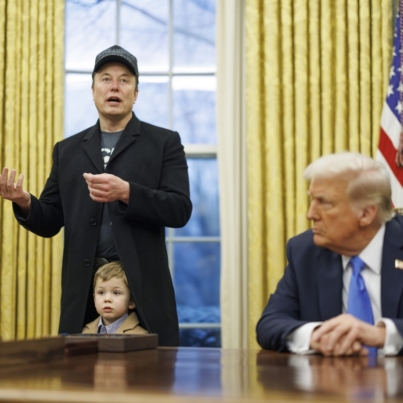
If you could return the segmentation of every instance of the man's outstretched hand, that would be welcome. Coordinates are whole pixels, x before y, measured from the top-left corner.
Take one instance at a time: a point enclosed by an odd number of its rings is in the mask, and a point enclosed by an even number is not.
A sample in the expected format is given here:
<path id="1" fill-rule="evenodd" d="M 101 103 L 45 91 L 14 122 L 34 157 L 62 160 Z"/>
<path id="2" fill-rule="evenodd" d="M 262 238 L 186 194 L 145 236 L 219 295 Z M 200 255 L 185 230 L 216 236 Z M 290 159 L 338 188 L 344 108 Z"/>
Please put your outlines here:
<path id="1" fill-rule="evenodd" d="M 31 200 L 31 196 L 28 192 L 23 189 L 23 183 L 24 175 L 22 174 L 19 175 L 17 180 L 15 183 L 16 174 L 16 170 L 12 169 L 10 173 L 8 168 L 4 167 L 2 171 L 1 179 L 0 184 L 0 196 L 5 199 L 13 202 L 17 204 L 24 212 L 28 212 L 30 210 Z"/>

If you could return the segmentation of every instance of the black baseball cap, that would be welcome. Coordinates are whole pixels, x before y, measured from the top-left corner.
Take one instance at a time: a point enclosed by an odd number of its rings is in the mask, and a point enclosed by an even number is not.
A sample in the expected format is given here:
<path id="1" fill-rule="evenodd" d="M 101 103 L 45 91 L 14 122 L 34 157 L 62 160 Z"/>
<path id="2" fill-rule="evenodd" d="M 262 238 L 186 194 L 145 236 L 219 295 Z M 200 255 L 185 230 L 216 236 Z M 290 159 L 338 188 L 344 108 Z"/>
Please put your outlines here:
<path id="1" fill-rule="evenodd" d="M 100 67 L 107 63 L 112 62 L 118 62 L 123 64 L 127 66 L 133 73 L 137 78 L 137 83 L 139 79 L 139 75 L 137 61 L 136 57 L 126 50 L 118 45 L 115 45 L 101 52 L 96 56 L 94 69 L 93 74 L 100 69 Z"/>

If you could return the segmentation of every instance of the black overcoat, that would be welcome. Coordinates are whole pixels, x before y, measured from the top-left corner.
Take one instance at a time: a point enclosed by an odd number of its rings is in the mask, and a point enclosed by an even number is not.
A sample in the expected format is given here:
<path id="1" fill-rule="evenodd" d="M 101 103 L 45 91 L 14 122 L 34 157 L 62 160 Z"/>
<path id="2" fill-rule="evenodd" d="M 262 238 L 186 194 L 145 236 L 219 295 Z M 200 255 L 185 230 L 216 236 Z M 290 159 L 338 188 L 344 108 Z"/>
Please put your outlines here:
<path id="1" fill-rule="evenodd" d="M 84 317 L 88 294 L 92 289 L 91 279 L 103 207 L 109 209 L 110 223 L 119 257 L 125 269 L 141 323 L 149 332 L 158 333 L 160 345 L 178 345 L 178 322 L 174 291 L 169 269 L 165 243 L 165 227 L 183 227 L 190 218 L 192 207 L 189 194 L 188 170 L 183 147 L 178 133 L 141 122 L 134 115 L 123 132 L 104 171 L 101 153 L 99 122 L 94 126 L 59 142 L 54 146 L 52 171 L 39 198 L 32 196 L 30 215 L 24 219 L 18 207 L 14 203 L 14 212 L 19 223 L 32 232 L 43 237 L 53 237 L 64 226 L 64 247 L 62 273 L 61 317 L 59 329 L 60 333 L 80 333 L 84 325 Z M 107 203 L 94 202 L 90 197 L 83 173 L 99 174 L 105 172 L 115 175 L 130 183 L 130 199 L 128 204 L 118 201 Z"/>

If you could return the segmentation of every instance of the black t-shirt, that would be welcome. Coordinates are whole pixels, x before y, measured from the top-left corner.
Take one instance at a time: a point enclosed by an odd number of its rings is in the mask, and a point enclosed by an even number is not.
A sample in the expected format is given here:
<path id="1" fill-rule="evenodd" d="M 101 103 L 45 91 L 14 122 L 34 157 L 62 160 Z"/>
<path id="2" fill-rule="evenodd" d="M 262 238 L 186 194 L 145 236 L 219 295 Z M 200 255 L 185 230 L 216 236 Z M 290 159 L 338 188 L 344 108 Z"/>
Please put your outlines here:
<path id="1" fill-rule="evenodd" d="M 118 256 L 112 233 L 112 229 L 110 225 L 109 212 L 106 204 L 104 204 L 102 214 L 100 231 L 97 245 L 96 256 L 103 257 L 109 260 L 113 260 L 118 259 Z M 104 163 L 104 169 L 105 169 L 117 143 L 123 131 L 118 132 L 101 132 L 101 151 Z"/>

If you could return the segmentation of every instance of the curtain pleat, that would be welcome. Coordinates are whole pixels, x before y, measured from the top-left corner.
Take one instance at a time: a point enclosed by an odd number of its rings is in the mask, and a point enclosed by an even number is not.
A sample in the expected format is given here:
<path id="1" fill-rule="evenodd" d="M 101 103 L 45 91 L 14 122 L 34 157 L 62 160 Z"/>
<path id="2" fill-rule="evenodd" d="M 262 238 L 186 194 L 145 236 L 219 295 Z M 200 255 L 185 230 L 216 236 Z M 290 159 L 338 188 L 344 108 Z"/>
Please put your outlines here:
<path id="1" fill-rule="evenodd" d="M 247 117 L 248 205 L 248 266 L 249 346 L 256 347 L 255 327 L 270 294 L 274 291 L 286 264 L 285 247 L 287 239 L 309 228 L 309 223 L 305 217 L 308 206 L 307 185 L 303 179 L 303 172 L 306 166 L 321 155 L 344 150 L 357 151 L 374 157 L 378 142 L 381 111 L 387 86 L 392 44 L 392 1 L 386 0 L 245 0 Z"/>
<path id="2" fill-rule="evenodd" d="M 24 174 L 24 188 L 38 197 L 51 168 L 52 160 L 52 150 L 54 143 L 63 138 L 63 78 L 64 0 L 39 0 L 34 2 L 22 0 L 0 0 L 0 91 L 2 95 L 0 102 L 0 148 L 2 152 L 1 164 Z M 57 333 L 60 308 L 60 295 L 62 240 L 61 234 L 51 239 L 45 239 L 28 232 L 17 224 L 9 201 L 1 200 L 0 219 L 1 252 L 0 261 L 0 285 L 1 289 L 0 302 L 0 334 L 3 340 L 30 338 Z"/>
<path id="3" fill-rule="evenodd" d="M 249 298 L 248 309 L 249 313 L 248 324 L 248 331 L 249 339 L 254 338 L 254 322 L 259 316 L 267 296 L 265 262 L 267 254 L 264 236 L 266 232 L 265 207 L 263 193 L 266 171 L 263 162 L 264 151 L 263 147 L 265 114 L 266 108 L 265 104 L 264 73 L 263 68 L 265 64 L 263 48 L 264 43 L 263 28 L 264 2 L 260 0 L 246 0 L 245 13 L 246 23 L 245 27 L 246 45 L 245 49 L 246 55 L 247 83 L 246 88 L 247 110 L 247 143 L 248 209 L 248 292 L 252 290 L 254 298 Z"/>

